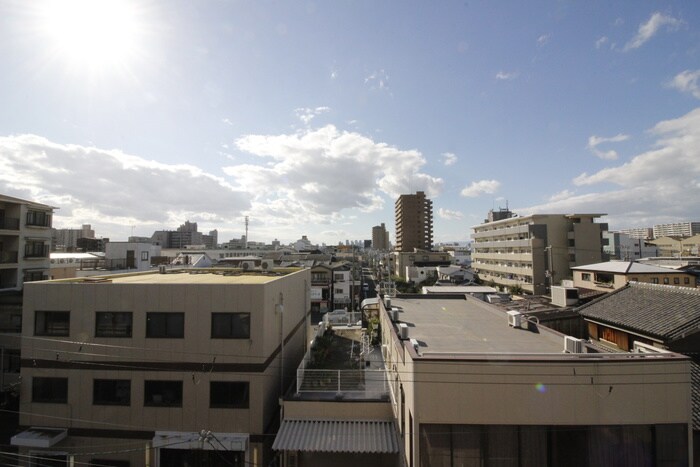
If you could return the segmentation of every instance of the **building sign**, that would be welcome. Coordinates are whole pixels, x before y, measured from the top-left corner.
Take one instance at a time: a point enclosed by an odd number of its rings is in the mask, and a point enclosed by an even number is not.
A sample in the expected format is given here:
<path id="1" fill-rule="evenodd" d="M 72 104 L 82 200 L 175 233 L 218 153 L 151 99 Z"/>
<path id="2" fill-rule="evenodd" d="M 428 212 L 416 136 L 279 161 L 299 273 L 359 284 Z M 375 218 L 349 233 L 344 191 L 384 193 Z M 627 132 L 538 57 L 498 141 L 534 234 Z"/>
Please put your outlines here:
<path id="1" fill-rule="evenodd" d="M 312 287 L 310 293 L 310 299 L 313 300 L 321 300 L 322 298 L 322 289 L 320 288 L 316 288 Z"/>

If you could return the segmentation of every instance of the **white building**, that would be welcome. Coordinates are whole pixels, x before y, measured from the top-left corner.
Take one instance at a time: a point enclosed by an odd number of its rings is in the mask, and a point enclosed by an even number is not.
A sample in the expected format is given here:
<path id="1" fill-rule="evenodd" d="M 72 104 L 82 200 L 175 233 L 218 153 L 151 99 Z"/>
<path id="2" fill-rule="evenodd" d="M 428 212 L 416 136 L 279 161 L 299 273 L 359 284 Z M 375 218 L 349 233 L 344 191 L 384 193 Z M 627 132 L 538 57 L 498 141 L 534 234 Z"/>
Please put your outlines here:
<path id="1" fill-rule="evenodd" d="M 658 248 L 654 245 L 647 244 L 643 239 L 633 237 L 627 234 L 619 232 L 603 232 L 603 251 L 610 256 L 610 259 L 617 259 L 625 261 L 631 261 L 642 258 L 658 256 Z"/>
<path id="2" fill-rule="evenodd" d="M 144 271 L 151 269 L 151 258 L 155 256 L 160 256 L 161 252 L 161 246 L 149 243 L 112 242 L 106 243 L 105 260 L 105 267 L 110 270 L 131 270 Z"/>
<path id="3" fill-rule="evenodd" d="M 654 238 L 658 238 L 668 236 L 674 236 L 689 237 L 700 233 L 700 222 L 678 222 L 680 223 L 658 224 L 653 226 L 653 230 Z"/>

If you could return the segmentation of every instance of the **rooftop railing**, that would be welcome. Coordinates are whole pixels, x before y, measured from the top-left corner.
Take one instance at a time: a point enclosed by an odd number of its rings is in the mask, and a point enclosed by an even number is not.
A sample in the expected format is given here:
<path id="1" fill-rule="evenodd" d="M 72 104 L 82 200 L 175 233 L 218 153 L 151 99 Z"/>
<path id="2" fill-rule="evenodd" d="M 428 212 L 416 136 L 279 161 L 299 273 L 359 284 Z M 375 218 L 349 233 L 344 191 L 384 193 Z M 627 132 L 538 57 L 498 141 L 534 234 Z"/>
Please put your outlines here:
<path id="1" fill-rule="evenodd" d="M 338 370 L 322 369 L 306 369 L 300 367 L 297 371 L 297 393 L 333 393 L 337 395 L 345 394 L 369 398 L 381 398 L 389 395 L 389 388 L 385 369 L 377 369 Z"/>

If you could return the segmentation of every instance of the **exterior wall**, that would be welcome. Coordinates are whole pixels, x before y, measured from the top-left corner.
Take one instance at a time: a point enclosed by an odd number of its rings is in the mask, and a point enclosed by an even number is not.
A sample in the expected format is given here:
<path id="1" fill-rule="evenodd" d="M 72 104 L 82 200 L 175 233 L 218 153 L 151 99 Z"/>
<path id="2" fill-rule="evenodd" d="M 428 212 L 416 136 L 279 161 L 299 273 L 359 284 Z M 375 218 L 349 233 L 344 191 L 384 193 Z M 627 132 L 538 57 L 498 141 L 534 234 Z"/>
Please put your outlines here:
<path id="1" fill-rule="evenodd" d="M 305 420 L 332 419 L 345 420 L 393 420 L 394 416 L 391 406 L 388 402 L 374 401 L 336 401 L 332 402 L 324 401 L 301 401 L 285 400 L 284 405 L 284 419 Z"/>
<path id="2" fill-rule="evenodd" d="M 448 252 L 415 251 L 407 252 L 401 252 L 395 251 L 389 258 L 390 262 L 392 262 L 391 271 L 406 280 L 412 280 L 408 274 L 408 268 L 414 268 L 417 263 L 425 262 L 434 263 L 444 263 L 445 266 L 451 264 L 451 258 Z"/>
<path id="3" fill-rule="evenodd" d="M 596 279 L 596 271 L 590 271 L 574 270 L 573 275 L 574 287 L 596 290 L 607 292 L 618 289 L 625 286 L 630 281 L 671 285 L 689 287 L 696 287 L 696 277 L 690 274 L 674 272 L 664 273 L 642 274 L 613 274 L 613 283 L 606 283 Z M 586 274 L 590 276 L 589 279 L 583 279 Z"/>
<path id="4" fill-rule="evenodd" d="M 151 257 L 156 256 L 160 256 L 161 252 L 161 246 L 148 243 L 111 242 L 110 242 L 106 246 L 105 258 L 108 266 L 124 260 L 124 265 L 116 268 L 121 269 L 135 269 L 139 271 L 145 271 L 151 269 Z M 127 251 L 134 251 L 134 263 L 133 267 L 126 265 Z"/>
<path id="5" fill-rule="evenodd" d="M 23 317 L 22 380 L 20 396 L 20 426 L 66 427 L 65 419 L 71 420 L 69 427 L 91 429 L 98 435 L 104 426 L 129 438 L 135 432 L 169 431 L 198 432 L 204 428 L 213 432 L 263 434 L 278 411 L 278 398 L 286 384 L 292 380 L 296 366 L 303 356 L 305 341 L 305 318 L 308 305 L 309 270 L 303 270 L 264 283 L 234 284 L 179 283 L 175 284 L 96 283 L 72 281 L 55 281 L 32 284 L 26 288 Z M 249 408 L 209 408 L 209 385 L 210 381 L 249 381 Z M 250 312 L 250 339 L 211 339 L 211 312 Z M 183 382 L 182 407 L 144 407 L 144 380 L 174 380 Z M 146 338 L 146 312 L 176 311 L 185 313 L 184 338 Z M 129 406 L 92 405 L 93 379 L 126 379 L 131 381 L 131 402 Z M 95 338 L 95 311 L 131 311 L 133 315 L 132 338 Z M 68 404 L 32 403 L 32 379 L 37 376 L 68 377 Z M 35 310 L 50 311 L 70 311 L 70 332 L 68 337 L 34 337 Z M 280 340 L 284 334 L 285 340 L 283 349 Z"/>
<path id="6" fill-rule="evenodd" d="M 415 194 L 407 195 L 401 195 L 395 203 L 396 247 L 396 251 L 405 252 L 412 252 L 415 248 L 429 251 L 432 250 L 433 229 L 432 206 L 432 201 L 427 199 L 424 192 L 419 191 Z"/>

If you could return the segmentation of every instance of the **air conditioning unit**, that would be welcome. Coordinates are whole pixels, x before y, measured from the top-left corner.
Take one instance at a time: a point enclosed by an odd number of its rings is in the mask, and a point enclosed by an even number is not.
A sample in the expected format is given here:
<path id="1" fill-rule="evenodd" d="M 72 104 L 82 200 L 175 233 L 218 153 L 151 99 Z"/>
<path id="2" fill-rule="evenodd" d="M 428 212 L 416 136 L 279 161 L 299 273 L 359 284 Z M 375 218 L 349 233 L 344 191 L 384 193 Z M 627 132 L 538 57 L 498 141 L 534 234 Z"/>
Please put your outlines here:
<path id="1" fill-rule="evenodd" d="M 252 261 L 244 261 L 240 263 L 240 265 L 241 269 L 246 270 L 250 270 L 255 268 L 255 263 Z"/>
<path id="2" fill-rule="evenodd" d="M 261 269 L 264 270 L 269 271 L 273 269 L 274 267 L 274 261 L 272 260 L 262 260 L 261 265 Z"/>
<path id="3" fill-rule="evenodd" d="M 385 308 L 390 309 L 391 307 L 391 298 L 387 295 L 386 294 L 384 299 L 385 303 Z"/>
<path id="4" fill-rule="evenodd" d="M 513 310 L 509 310 L 508 312 L 507 310 L 508 320 L 508 325 L 512 327 L 520 327 L 521 325 L 522 314 L 520 312 Z"/>
<path id="5" fill-rule="evenodd" d="M 584 353 L 583 340 L 570 336 L 564 336 L 564 353 Z"/>
<path id="6" fill-rule="evenodd" d="M 398 328 L 399 330 L 399 338 L 402 340 L 407 340 L 409 337 L 409 328 L 407 324 L 405 323 L 400 323 Z"/>
<path id="7" fill-rule="evenodd" d="M 159 265 L 159 273 L 161 274 L 165 274 L 167 273 L 167 269 L 166 265 Z"/>
<path id="8" fill-rule="evenodd" d="M 416 352 L 418 353 L 419 345 L 419 343 L 416 339 L 412 338 L 411 337 L 410 342 Z"/>
<path id="9" fill-rule="evenodd" d="M 398 322 L 399 320 L 399 309 L 395 307 L 390 308 L 390 312 L 391 320 L 394 322 Z"/>

